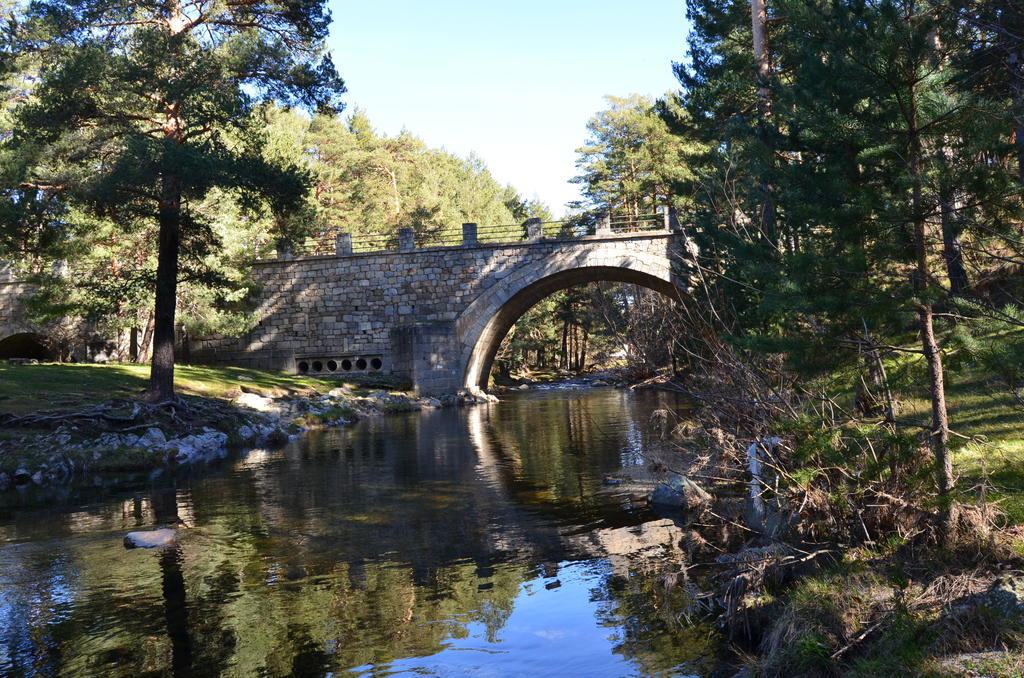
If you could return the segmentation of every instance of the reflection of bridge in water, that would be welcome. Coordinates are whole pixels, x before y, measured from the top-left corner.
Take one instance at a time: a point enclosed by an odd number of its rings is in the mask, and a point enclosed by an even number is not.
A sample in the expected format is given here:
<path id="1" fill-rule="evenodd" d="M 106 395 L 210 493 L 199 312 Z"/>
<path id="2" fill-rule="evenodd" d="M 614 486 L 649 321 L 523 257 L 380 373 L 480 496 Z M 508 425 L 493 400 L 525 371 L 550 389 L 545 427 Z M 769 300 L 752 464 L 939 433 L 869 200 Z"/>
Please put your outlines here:
<path id="1" fill-rule="evenodd" d="M 260 515 L 271 536 L 302 536 L 297 542 L 290 541 L 291 555 L 323 562 L 375 562 L 381 559 L 406 564 L 418 577 L 443 564 L 469 559 L 486 568 L 502 562 L 552 564 L 569 560 L 608 559 L 614 571 L 625 571 L 633 555 L 646 550 L 678 556 L 682 528 L 623 497 L 604 493 L 603 478 L 642 450 L 658 444 L 657 436 L 635 423 L 645 421 L 649 403 L 638 402 L 635 395 L 610 390 L 584 397 L 550 395 L 532 400 L 520 396 L 495 407 L 483 406 L 454 410 L 426 411 L 411 417 L 385 417 L 364 421 L 353 431 L 332 431 L 313 437 L 301 456 L 291 451 L 283 461 L 279 453 L 244 460 L 253 488 L 231 491 L 254 499 L 253 515 Z M 571 430 L 565 416 L 572 416 L 582 425 L 601 420 L 603 429 Z M 548 407 L 554 397 L 568 400 Z M 381 553 L 382 543 L 392 550 Z"/>

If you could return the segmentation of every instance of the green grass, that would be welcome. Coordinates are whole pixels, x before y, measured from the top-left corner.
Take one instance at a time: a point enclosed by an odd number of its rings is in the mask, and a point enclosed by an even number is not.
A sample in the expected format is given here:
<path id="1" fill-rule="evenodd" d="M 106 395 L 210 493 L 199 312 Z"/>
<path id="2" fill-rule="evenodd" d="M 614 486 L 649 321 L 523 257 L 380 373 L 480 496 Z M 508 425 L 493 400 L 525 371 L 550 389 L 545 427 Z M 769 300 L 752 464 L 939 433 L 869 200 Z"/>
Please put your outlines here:
<path id="1" fill-rule="evenodd" d="M 1014 400 L 1011 394 L 987 371 L 958 355 L 949 355 L 945 361 L 945 385 L 955 471 L 959 478 L 959 487 L 965 491 L 976 488 L 984 479 L 993 490 L 986 498 L 997 499 L 1014 523 L 1024 523 L 1024 410 Z M 924 357 L 919 354 L 899 352 L 888 355 L 885 362 L 891 386 L 898 405 L 897 418 L 904 423 L 930 426 L 931 414 Z M 845 394 L 837 402 L 850 413 L 854 408 L 853 396 L 861 373 L 859 364 L 822 378 L 820 385 L 825 392 Z M 917 349 L 912 339 L 906 339 L 906 347 Z M 924 429 L 907 428 L 918 433 Z"/>
<path id="2" fill-rule="evenodd" d="M 983 481 L 994 489 L 987 498 L 999 500 L 1003 509 L 1015 523 L 1024 523 L 1024 413 L 1008 392 L 1000 389 L 999 385 L 970 367 L 961 367 L 955 370 L 948 370 L 946 376 L 946 392 L 950 426 L 954 434 L 949 442 L 954 452 L 954 465 L 963 491 Z M 928 423 L 930 419 L 930 402 L 922 398 L 903 398 L 900 418 Z"/>
<path id="3" fill-rule="evenodd" d="M 78 408 L 96 402 L 117 398 L 137 398 L 143 393 L 148 382 L 149 366 L 134 364 L 48 364 L 14 365 L 0 364 L 0 411 L 21 414 L 42 410 Z M 290 375 L 280 372 L 216 366 L 177 365 L 175 375 L 175 384 L 179 394 L 220 398 L 230 398 L 238 393 L 237 389 L 243 387 L 273 395 L 301 394 L 310 392 L 325 393 L 340 386 L 347 386 L 357 395 L 376 390 L 403 390 L 407 385 L 387 375 L 352 375 L 342 379 L 321 379 L 313 377 Z"/>

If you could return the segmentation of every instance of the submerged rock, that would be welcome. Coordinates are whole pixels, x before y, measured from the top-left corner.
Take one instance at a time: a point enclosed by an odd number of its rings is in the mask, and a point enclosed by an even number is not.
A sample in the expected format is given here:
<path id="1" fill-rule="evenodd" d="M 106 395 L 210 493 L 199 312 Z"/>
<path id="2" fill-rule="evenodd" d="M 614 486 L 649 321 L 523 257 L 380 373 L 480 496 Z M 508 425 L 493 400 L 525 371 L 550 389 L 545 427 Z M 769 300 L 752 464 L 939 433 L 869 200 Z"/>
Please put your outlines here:
<path id="1" fill-rule="evenodd" d="M 674 508 L 693 509 L 709 501 L 711 497 L 704 489 L 688 478 L 679 474 L 673 474 L 668 480 L 658 484 L 649 497 L 650 503 Z"/>
<path id="2" fill-rule="evenodd" d="M 123 541 L 125 548 L 131 549 L 136 548 L 162 548 L 170 546 L 175 543 L 177 536 L 175 530 L 167 528 L 147 531 L 136 531 L 126 534 Z"/>

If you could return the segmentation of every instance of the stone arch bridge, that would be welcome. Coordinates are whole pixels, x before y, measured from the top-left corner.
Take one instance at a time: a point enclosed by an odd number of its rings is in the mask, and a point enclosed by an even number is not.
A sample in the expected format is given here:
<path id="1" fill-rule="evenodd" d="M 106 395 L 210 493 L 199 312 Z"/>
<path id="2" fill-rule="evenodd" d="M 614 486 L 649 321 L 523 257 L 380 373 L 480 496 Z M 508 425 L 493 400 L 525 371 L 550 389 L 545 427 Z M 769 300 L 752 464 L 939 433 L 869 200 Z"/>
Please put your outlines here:
<path id="1" fill-rule="evenodd" d="M 672 212 L 627 220 L 603 217 L 588 231 L 562 224 L 543 224 L 533 219 L 520 226 L 478 228 L 476 224 L 463 224 L 461 239 L 438 246 L 417 247 L 413 229 L 400 229 L 398 238 L 354 239 L 348 234 L 339 233 L 327 252 L 321 248 L 299 254 L 280 246 L 277 258 L 256 263 L 253 274 L 261 289 L 258 304 L 259 324 L 244 336 L 193 338 L 178 351 L 181 361 L 242 366 L 330 376 L 361 372 L 379 372 L 409 377 L 418 393 L 435 394 L 485 387 L 494 355 L 512 324 L 537 301 L 560 289 L 597 280 L 635 283 L 676 298 L 688 288 L 693 244 L 685 238 Z M 25 351 L 24 343 L 35 335 L 18 300 L 31 290 L 0 265 L 0 348 Z"/>
<path id="2" fill-rule="evenodd" d="M 690 286 L 688 265 L 694 245 L 684 237 L 673 213 L 626 221 L 604 217 L 585 236 L 531 220 L 519 228 L 515 240 L 477 228 L 476 224 L 464 224 L 461 242 L 442 246 L 416 247 L 412 229 L 401 229 L 396 248 L 379 251 L 354 251 L 350 234 L 338 234 L 334 252 L 297 256 L 282 248 L 277 258 L 257 263 L 254 274 L 262 289 L 259 305 L 259 326 L 241 338 L 192 340 L 191 360 L 323 375 L 376 371 L 410 377 L 418 394 L 434 394 L 485 387 L 495 353 L 513 323 L 536 302 L 558 290 L 595 280 L 634 283 L 676 298 Z"/>

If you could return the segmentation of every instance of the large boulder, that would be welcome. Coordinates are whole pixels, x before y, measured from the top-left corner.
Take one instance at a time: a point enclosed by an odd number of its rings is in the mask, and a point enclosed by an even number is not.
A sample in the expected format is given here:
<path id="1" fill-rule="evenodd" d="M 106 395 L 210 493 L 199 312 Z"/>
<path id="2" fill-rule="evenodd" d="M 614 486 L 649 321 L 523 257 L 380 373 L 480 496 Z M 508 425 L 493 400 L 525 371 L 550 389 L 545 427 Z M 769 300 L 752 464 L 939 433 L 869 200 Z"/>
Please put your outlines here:
<path id="1" fill-rule="evenodd" d="M 1024 577 L 1007 576 L 995 580 L 987 591 L 967 596 L 956 601 L 951 607 L 954 614 L 960 614 L 972 608 L 982 607 L 987 609 L 1001 617 L 1019 622 L 1024 622 Z"/>
<path id="2" fill-rule="evenodd" d="M 175 530 L 167 528 L 145 531 L 136 531 L 130 532 L 125 536 L 123 541 L 125 548 L 131 549 L 136 548 L 165 548 L 174 544 L 177 537 Z"/>
<path id="3" fill-rule="evenodd" d="M 678 509 L 691 510 L 703 505 L 711 500 L 711 496 L 697 484 L 685 476 L 678 474 L 674 474 L 665 481 L 659 483 L 651 493 L 649 499 L 649 503 Z"/>

